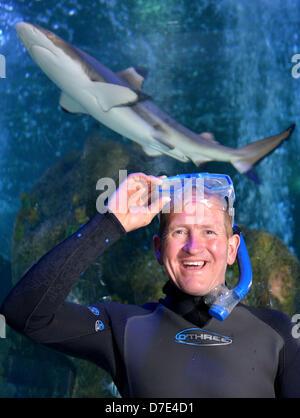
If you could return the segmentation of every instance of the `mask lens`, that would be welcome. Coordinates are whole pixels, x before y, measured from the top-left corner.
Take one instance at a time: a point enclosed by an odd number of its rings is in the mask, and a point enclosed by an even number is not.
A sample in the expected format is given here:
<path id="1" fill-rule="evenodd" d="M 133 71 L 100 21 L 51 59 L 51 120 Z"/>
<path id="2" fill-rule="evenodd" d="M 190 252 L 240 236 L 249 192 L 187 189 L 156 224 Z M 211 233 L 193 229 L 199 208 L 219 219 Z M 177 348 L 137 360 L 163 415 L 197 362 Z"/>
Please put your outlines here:
<path id="1" fill-rule="evenodd" d="M 229 176 L 220 174 L 206 173 L 196 173 L 192 174 L 185 174 L 167 178 L 163 180 L 163 183 L 158 189 L 160 196 L 166 195 L 171 197 L 175 201 L 183 201 L 183 206 L 192 200 L 204 204 L 209 207 L 217 207 L 224 211 L 228 211 L 229 215 L 233 217 L 234 212 L 233 205 L 235 198 L 234 190 L 232 182 Z"/>
<path id="2" fill-rule="evenodd" d="M 162 185 L 159 186 L 159 192 L 162 193 L 170 193 L 177 192 L 182 190 L 184 186 L 184 179 L 182 178 L 171 177 L 164 180 Z"/>
<path id="3" fill-rule="evenodd" d="M 223 182 L 217 179 L 205 179 L 204 184 L 206 188 L 211 190 L 218 189 L 224 187 L 224 186 Z"/>

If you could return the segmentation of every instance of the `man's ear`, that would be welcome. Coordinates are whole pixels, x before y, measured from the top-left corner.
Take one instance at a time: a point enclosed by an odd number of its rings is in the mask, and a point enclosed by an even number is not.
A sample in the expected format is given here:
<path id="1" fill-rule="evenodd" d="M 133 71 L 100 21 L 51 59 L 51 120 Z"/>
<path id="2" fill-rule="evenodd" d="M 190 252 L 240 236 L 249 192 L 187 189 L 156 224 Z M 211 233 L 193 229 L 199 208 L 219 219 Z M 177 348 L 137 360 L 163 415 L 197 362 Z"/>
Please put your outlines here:
<path id="1" fill-rule="evenodd" d="M 163 265 L 162 258 L 162 241 L 160 237 L 157 234 L 153 236 L 153 241 L 156 258 L 159 264 L 162 265 Z"/>
<path id="2" fill-rule="evenodd" d="M 240 236 L 237 234 L 235 234 L 231 236 L 228 241 L 228 249 L 227 264 L 232 265 L 234 262 L 235 261 L 239 245 L 240 245 Z"/>

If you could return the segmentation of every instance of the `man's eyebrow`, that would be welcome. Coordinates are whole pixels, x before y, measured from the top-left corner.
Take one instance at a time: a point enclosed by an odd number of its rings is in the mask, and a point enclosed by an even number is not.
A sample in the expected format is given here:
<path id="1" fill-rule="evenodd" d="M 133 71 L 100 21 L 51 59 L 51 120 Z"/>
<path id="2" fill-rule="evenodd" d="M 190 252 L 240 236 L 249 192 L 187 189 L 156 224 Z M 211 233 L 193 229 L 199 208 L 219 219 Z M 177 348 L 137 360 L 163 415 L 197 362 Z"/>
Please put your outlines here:
<path id="1" fill-rule="evenodd" d="M 210 223 L 212 224 L 206 224 L 199 226 L 199 228 L 202 227 L 200 228 L 207 229 L 217 229 L 219 226 L 214 223 Z"/>
<path id="2" fill-rule="evenodd" d="M 186 224 L 171 224 L 173 225 L 169 225 L 168 229 L 171 230 L 175 229 L 179 227 L 182 227 L 186 228 L 190 225 Z"/>
<path id="3" fill-rule="evenodd" d="M 211 229 L 215 230 L 220 229 L 220 226 L 217 225 L 213 223 L 204 224 L 198 225 L 200 224 L 183 223 L 185 224 L 175 224 L 171 225 L 168 227 L 168 231 L 171 231 L 177 228 L 183 228 L 190 229 L 191 227 L 191 226 L 200 230 L 201 229 Z"/>
<path id="4" fill-rule="evenodd" d="M 188 224 L 182 223 L 174 223 L 169 226 L 171 227 L 173 227 L 171 228 L 181 226 L 185 226 Z"/>

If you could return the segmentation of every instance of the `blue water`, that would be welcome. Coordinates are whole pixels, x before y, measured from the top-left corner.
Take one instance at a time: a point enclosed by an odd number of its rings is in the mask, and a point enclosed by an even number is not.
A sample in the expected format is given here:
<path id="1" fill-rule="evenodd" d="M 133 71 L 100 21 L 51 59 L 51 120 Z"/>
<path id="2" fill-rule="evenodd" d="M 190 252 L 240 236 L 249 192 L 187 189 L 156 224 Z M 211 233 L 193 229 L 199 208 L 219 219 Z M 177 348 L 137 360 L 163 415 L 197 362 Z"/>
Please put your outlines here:
<path id="1" fill-rule="evenodd" d="M 87 116 L 69 116 L 58 108 L 59 91 L 46 77 L 31 59 L 17 38 L 14 28 L 16 22 L 24 20 L 44 26 L 95 57 L 115 72 L 133 65 L 149 69 L 144 89 L 158 105 L 178 121 L 196 132 L 212 131 L 223 145 L 236 147 L 279 132 L 294 122 L 298 125 L 292 138 L 256 167 L 256 172 L 263 183 L 258 186 L 226 164 L 217 164 L 209 166 L 232 175 L 237 191 L 237 220 L 247 226 L 263 228 L 281 238 L 300 257 L 300 243 L 298 234 L 300 218 L 297 212 L 300 200 L 299 152 L 299 107 L 300 79 L 294 79 L 291 74 L 292 66 L 291 57 L 300 50 L 298 1 L 256 0 L 249 2 L 229 0 L 201 1 L 142 0 L 56 1 L 0 1 L 0 52 L 6 58 L 6 78 L 0 79 L 0 103 L 2 111 L 0 117 L 0 253 L 9 259 L 12 232 L 16 214 L 20 207 L 20 194 L 29 190 L 50 166 L 54 165 L 67 151 L 81 147 L 94 121 Z M 167 169 L 171 176 L 184 166 L 170 159 Z M 101 132 L 119 141 L 128 141 L 103 127 Z M 190 164 L 189 169 L 196 171 L 196 167 Z"/>
<path id="2" fill-rule="evenodd" d="M 279 132 L 295 122 L 296 128 L 291 138 L 254 168 L 261 181 L 260 186 L 236 172 L 230 164 L 210 163 L 205 166 L 205 171 L 226 172 L 231 175 L 235 184 L 237 199 L 236 222 L 254 228 L 262 228 L 279 237 L 300 259 L 300 158 L 299 115 L 300 79 L 292 76 L 292 56 L 300 52 L 300 8 L 297 0 L 171 0 L 14 0 L 0 2 L 0 53 L 5 59 L 6 78 L 0 79 L 0 255 L 10 261 L 13 230 L 16 216 L 21 206 L 20 197 L 21 193 L 30 191 L 47 170 L 61 160 L 68 151 L 81 149 L 95 122 L 91 117 L 81 115 L 73 116 L 61 111 L 58 105 L 59 92 L 31 59 L 17 37 L 14 26 L 19 21 L 25 20 L 45 27 L 93 56 L 115 72 L 131 66 L 144 67 L 149 71 L 143 87 L 157 105 L 179 122 L 196 132 L 210 131 L 215 133 L 216 139 L 226 146 L 237 147 Z M 22 386 L 22 373 L 28 373 L 34 382 L 42 363 L 32 363 L 22 356 L 17 355 L 9 364 L 11 376 Z M 150 166 L 157 173 L 164 169 L 169 175 L 200 170 L 191 163 L 185 164 L 169 158 L 160 166 L 146 160 L 140 171 L 148 171 Z M 131 142 L 104 127 L 100 127 L 100 134 L 117 142 Z M 15 396 L 14 386 L 2 386 L 0 371 L 0 396 Z M 68 380 L 69 364 L 61 364 L 62 375 Z M 4 344 L 1 345 L 0 368 L 5 355 Z M 48 391 L 44 389 L 43 396 L 53 396 L 52 385 Z M 59 363 L 51 357 L 54 371 Z M 55 385 L 57 381 L 47 374 L 47 379 Z"/>

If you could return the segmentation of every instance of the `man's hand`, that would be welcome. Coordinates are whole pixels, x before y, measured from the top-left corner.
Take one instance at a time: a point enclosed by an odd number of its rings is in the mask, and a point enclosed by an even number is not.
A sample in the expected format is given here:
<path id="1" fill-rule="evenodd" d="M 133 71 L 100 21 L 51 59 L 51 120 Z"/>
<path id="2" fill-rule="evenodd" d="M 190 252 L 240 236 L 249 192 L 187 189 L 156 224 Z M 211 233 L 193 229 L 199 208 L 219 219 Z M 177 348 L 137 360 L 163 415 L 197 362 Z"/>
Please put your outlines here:
<path id="1" fill-rule="evenodd" d="M 140 227 L 148 225 L 152 220 L 162 209 L 164 205 L 170 201 L 169 197 L 158 198 L 152 202 L 151 195 L 151 190 L 162 184 L 162 178 L 167 176 L 156 177 L 147 175 L 143 173 L 135 173 L 129 175 L 121 184 L 117 190 L 108 200 L 108 208 L 117 218 L 127 232 L 140 228 Z"/>

